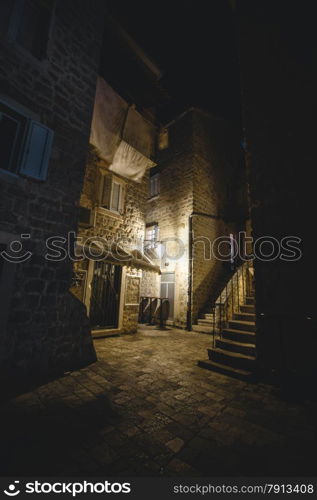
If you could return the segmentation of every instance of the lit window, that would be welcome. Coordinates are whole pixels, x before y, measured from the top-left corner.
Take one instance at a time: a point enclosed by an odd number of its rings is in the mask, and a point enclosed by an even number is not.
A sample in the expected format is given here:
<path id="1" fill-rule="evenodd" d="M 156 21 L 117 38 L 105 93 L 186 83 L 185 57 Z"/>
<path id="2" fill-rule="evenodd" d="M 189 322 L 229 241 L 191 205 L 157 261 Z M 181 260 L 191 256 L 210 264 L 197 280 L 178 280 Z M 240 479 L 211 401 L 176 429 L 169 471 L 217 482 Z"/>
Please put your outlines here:
<path id="1" fill-rule="evenodd" d="M 125 186 L 124 181 L 114 176 L 108 174 L 102 175 L 100 207 L 122 214 L 124 210 Z"/>
<path id="2" fill-rule="evenodd" d="M 145 249 L 147 250 L 154 249 L 157 247 L 158 241 L 158 224 L 151 224 L 146 227 L 145 238 Z"/>
<path id="3" fill-rule="evenodd" d="M 159 195 L 160 191 L 160 175 L 161 174 L 157 173 L 151 176 L 150 175 L 149 186 L 149 191 L 150 198 Z"/>
<path id="4" fill-rule="evenodd" d="M 42 124 L 34 120 L 0 99 L 0 169 L 7 171 L 14 174 L 19 174 L 39 180 L 45 180 L 47 176 L 48 165 L 53 139 L 53 131 Z"/>
<path id="5" fill-rule="evenodd" d="M 164 128 L 166 129 L 161 129 L 158 135 L 157 145 L 159 150 L 163 150 L 167 148 L 168 148 L 169 142 L 169 138 L 168 129 Z"/>

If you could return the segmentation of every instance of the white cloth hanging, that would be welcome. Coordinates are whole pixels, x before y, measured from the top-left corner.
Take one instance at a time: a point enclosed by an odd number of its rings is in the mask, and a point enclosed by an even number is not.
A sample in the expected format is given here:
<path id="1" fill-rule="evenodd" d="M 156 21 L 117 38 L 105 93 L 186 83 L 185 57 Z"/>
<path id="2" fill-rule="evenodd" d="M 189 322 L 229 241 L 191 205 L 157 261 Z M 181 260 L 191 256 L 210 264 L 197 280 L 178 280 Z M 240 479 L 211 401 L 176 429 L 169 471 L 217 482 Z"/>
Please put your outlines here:
<path id="1" fill-rule="evenodd" d="M 141 182 L 142 179 L 147 169 L 155 165 L 156 164 L 143 155 L 129 144 L 122 140 L 116 152 L 112 163 L 109 168 L 109 170 L 122 176 L 130 179 L 136 182 Z"/>
<path id="2" fill-rule="evenodd" d="M 154 125 L 147 121 L 133 106 L 129 106 L 108 84 L 104 79 L 98 76 L 90 139 L 90 142 L 97 148 L 101 158 L 109 164 L 109 170 L 119 175 L 137 182 L 141 182 L 147 168 L 154 166 L 156 164 L 150 159 L 154 152 L 155 130 Z"/>
<path id="3" fill-rule="evenodd" d="M 128 108 L 128 104 L 112 89 L 104 79 L 98 76 L 91 128 L 90 141 L 98 150 L 99 154 L 107 163 L 111 164 L 113 160 L 116 151 L 120 143 L 122 131 Z"/>

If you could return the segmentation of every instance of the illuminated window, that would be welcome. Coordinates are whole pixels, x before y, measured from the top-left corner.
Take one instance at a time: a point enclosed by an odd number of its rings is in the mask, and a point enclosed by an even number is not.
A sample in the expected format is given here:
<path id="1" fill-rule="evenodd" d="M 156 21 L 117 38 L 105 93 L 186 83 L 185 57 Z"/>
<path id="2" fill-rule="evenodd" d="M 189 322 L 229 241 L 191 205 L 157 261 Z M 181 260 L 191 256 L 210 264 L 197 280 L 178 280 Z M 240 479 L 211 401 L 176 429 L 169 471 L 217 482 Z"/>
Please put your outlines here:
<path id="1" fill-rule="evenodd" d="M 159 150 L 163 150 L 167 148 L 168 148 L 169 142 L 169 138 L 168 129 L 164 128 L 166 129 L 161 129 L 158 135 L 158 139 L 157 143 L 158 147 Z"/>
<path id="2" fill-rule="evenodd" d="M 146 227 L 145 238 L 145 247 L 148 251 L 150 249 L 154 249 L 157 247 L 158 239 L 158 224 L 153 224 L 149 225 Z"/>

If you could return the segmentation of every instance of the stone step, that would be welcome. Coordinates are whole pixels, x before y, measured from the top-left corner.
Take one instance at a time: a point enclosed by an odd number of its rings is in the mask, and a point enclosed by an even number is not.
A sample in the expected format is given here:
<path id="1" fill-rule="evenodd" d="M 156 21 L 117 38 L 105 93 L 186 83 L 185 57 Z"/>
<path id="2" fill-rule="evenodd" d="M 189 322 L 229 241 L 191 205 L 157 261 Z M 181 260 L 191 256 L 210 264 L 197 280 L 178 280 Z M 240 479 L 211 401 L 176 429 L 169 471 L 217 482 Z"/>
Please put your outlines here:
<path id="1" fill-rule="evenodd" d="M 244 304 L 245 305 L 240 305 L 240 312 L 250 313 L 255 314 L 255 307 L 254 305 L 250 305 Z"/>
<path id="2" fill-rule="evenodd" d="M 200 325 L 192 325 L 192 330 L 196 332 L 208 334 L 212 334 L 212 330 L 213 330 L 212 326 Z"/>
<path id="3" fill-rule="evenodd" d="M 219 348 L 215 348 L 213 349 L 208 349 L 208 356 L 211 361 L 239 369 L 250 370 L 254 369 L 256 360 L 255 356 L 251 356 Z"/>
<path id="4" fill-rule="evenodd" d="M 247 305 L 255 305 L 255 298 L 250 296 L 248 297 L 246 297 L 245 301 Z"/>
<path id="5" fill-rule="evenodd" d="M 242 343 L 251 343 L 255 344 L 256 335 L 255 332 L 247 331 L 240 330 L 231 328 L 225 328 L 222 333 L 222 337 L 224 338 Z"/>
<path id="6" fill-rule="evenodd" d="M 219 338 L 221 339 L 216 339 L 216 347 L 222 349 L 248 355 L 254 356 L 256 352 L 256 349 L 255 344 L 251 343 L 244 343 L 227 339 L 223 338 Z"/>
<path id="7" fill-rule="evenodd" d="M 239 312 L 234 314 L 234 319 L 237 320 L 248 321 L 255 322 L 256 317 L 254 313 L 243 312 Z"/>
<path id="8" fill-rule="evenodd" d="M 249 321 L 235 320 L 231 320 L 227 323 L 229 323 L 229 328 L 232 329 L 247 331 L 255 332 L 255 322 Z"/>
<path id="9" fill-rule="evenodd" d="M 211 320 L 212 322 L 213 318 L 213 314 L 209 313 L 204 313 L 206 314 L 203 314 L 201 319 Z"/>
<path id="10" fill-rule="evenodd" d="M 211 326 L 213 325 L 213 321 L 209 319 L 198 319 L 197 323 L 199 324 L 197 325 L 202 325 Z"/>
<path id="11" fill-rule="evenodd" d="M 251 371 L 240 369 L 233 368 L 229 366 L 209 360 L 198 360 L 198 366 L 209 370 L 214 371 L 245 381 L 252 381 L 253 375 Z"/>

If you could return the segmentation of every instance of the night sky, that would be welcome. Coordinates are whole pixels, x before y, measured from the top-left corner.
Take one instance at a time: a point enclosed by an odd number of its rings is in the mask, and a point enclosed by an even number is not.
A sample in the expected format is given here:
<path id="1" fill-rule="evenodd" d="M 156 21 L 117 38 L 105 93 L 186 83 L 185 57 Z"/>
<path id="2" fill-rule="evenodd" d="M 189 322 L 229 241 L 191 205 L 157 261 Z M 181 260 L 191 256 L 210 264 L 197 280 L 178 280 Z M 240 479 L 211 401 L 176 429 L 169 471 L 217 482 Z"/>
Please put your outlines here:
<path id="1" fill-rule="evenodd" d="M 107 0 L 106 4 L 109 11 L 144 50 L 146 54 L 156 62 L 163 74 L 160 84 L 170 97 L 161 105 L 161 113 L 168 118 L 192 105 L 201 107 L 221 116 L 236 119 L 240 117 L 240 96 L 237 48 L 234 23 L 229 2 L 225 0 L 165 0 L 158 2 L 135 0 L 136 1 Z"/>

